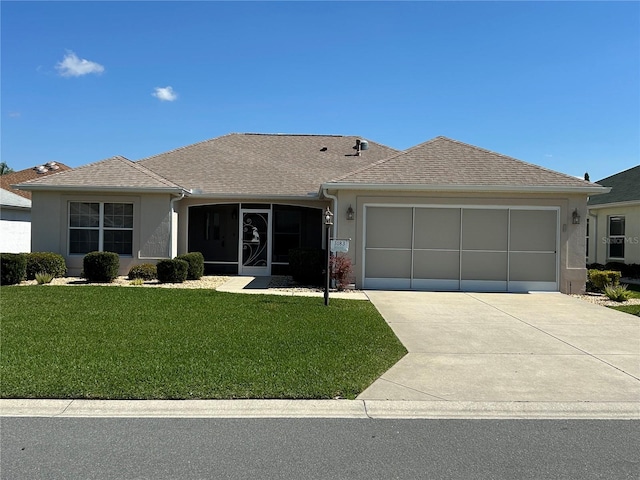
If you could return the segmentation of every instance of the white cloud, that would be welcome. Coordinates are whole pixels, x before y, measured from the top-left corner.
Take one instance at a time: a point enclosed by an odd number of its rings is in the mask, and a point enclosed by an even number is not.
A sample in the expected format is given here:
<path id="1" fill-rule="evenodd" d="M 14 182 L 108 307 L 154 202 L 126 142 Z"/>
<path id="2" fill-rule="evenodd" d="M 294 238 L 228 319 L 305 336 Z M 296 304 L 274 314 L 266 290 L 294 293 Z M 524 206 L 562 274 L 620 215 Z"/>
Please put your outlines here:
<path id="1" fill-rule="evenodd" d="M 9 117 L 13 118 L 17 118 L 21 117 L 21 112 L 17 111 L 9 111 L 8 114 Z"/>
<path id="2" fill-rule="evenodd" d="M 101 74 L 105 70 L 103 66 L 95 62 L 84 59 L 80 59 L 73 51 L 68 51 L 62 61 L 56 64 L 56 68 L 61 76 L 66 77 L 76 77 L 91 74 Z"/>
<path id="3" fill-rule="evenodd" d="M 162 101 L 175 101 L 178 97 L 177 93 L 173 89 L 170 85 L 166 87 L 156 87 L 154 92 L 152 95 Z"/>

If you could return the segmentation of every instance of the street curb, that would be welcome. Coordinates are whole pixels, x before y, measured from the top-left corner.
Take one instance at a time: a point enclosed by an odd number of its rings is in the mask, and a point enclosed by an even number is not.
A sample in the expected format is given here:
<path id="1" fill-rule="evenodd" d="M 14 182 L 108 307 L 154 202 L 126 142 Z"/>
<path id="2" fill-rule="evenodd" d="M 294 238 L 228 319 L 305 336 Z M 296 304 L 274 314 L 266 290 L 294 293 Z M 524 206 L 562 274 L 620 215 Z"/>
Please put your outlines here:
<path id="1" fill-rule="evenodd" d="M 417 401 L 353 400 L 68 400 L 46 399 L 0 399 L 0 417 L 122 418 L 340 418 L 363 419 L 613 419 L 640 420 L 640 403 L 636 402 L 473 402 Z"/>

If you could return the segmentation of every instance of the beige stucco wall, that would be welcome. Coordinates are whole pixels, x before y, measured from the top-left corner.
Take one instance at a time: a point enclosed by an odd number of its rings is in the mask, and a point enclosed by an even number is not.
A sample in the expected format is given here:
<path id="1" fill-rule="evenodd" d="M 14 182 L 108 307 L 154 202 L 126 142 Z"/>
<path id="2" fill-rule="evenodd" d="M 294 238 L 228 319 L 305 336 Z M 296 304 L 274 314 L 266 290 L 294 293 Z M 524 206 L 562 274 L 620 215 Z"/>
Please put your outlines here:
<path id="1" fill-rule="evenodd" d="M 58 192 L 50 192 L 34 191 L 32 195 L 32 232 L 31 245 L 32 251 L 44 251 L 58 253 L 65 256 L 69 276 L 79 275 L 82 269 L 83 255 L 68 255 L 68 206 L 70 201 L 93 202 L 117 202 L 134 203 L 134 220 L 133 253 L 131 257 L 121 256 L 119 273 L 125 276 L 133 265 L 143 263 L 154 263 L 159 259 L 170 257 L 171 198 L 170 194 L 116 195 L 95 193 L 79 194 L 65 194 Z"/>
<path id="2" fill-rule="evenodd" d="M 608 238 L 608 217 L 613 216 L 625 216 L 625 254 L 624 263 L 631 264 L 640 264 L 640 202 L 628 204 L 622 204 L 611 206 L 599 206 L 591 207 L 589 213 L 590 223 L 589 252 L 588 263 L 599 263 L 604 264 L 610 261 L 620 261 L 609 259 L 607 246 Z"/>
<path id="3" fill-rule="evenodd" d="M 365 204 L 450 205 L 531 206 L 559 207 L 560 224 L 560 252 L 559 285 L 560 291 L 567 293 L 576 293 L 584 291 L 586 277 L 585 258 L 585 237 L 586 195 L 580 194 L 569 195 L 525 193 L 521 194 L 513 193 L 401 192 L 389 192 L 329 190 L 329 194 L 338 196 L 338 206 L 335 215 L 337 219 L 337 231 L 335 235 L 339 238 L 352 238 L 349 255 L 353 264 L 356 286 L 363 284 L 362 260 L 363 254 L 363 213 Z M 576 225 L 572 224 L 572 212 L 577 208 L 582 218 L 581 224 Z M 350 204 L 354 210 L 355 220 L 346 220 L 346 212 Z"/>

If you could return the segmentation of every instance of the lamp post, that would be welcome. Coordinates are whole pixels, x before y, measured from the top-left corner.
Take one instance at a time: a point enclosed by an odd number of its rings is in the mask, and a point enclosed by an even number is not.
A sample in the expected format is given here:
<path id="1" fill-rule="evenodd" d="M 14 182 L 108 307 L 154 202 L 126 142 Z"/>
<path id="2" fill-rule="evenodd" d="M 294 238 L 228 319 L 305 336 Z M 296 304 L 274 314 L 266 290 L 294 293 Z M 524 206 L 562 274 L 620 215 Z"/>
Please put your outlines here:
<path id="1" fill-rule="evenodd" d="M 326 248 L 327 252 L 326 257 L 326 271 L 325 280 L 324 301 L 324 305 L 328 307 L 329 301 L 330 274 L 330 247 L 331 249 L 330 240 L 330 233 L 331 227 L 333 223 L 332 219 L 333 215 L 328 206 L 324 213 L 325 220 L 326 234 Z"/>

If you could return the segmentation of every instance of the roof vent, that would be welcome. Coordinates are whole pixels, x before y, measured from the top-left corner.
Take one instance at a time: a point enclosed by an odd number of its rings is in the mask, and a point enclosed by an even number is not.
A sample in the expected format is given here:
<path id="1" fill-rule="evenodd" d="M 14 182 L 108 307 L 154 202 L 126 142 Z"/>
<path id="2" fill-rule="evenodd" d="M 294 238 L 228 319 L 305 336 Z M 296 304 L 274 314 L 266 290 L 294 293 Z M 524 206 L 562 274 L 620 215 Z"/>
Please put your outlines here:
<path id="1" fill-rule="evenodd" d="M 51 161 L 49 162 L 48 162 L 44 165 L 50 170 L 58 170 L 59 168 L 59 167 L 55 161 Z"/>
<path id="2" fill-rule="evenodd" d="M 353 147 L 356 151 L 356 156 L 360 156 L 361 152 L 361 151 L 368 150 L 369 146 L 367 141 L 358 139 L 357 138 L 355 147 Z"/>
<path id="3" fill-rule="evenodd" d="M 34 170 L 39 174 L 43 174 L 47 172 L 47 168 L 44 165 L 40 165 L 34 168 Z"/>
<path id="4" fill-rule="evenodd" d="M 329 149 L 325 146 L 324 146 L 319 150 L 323 152 L 324 152 L 328 150 Z"/>

